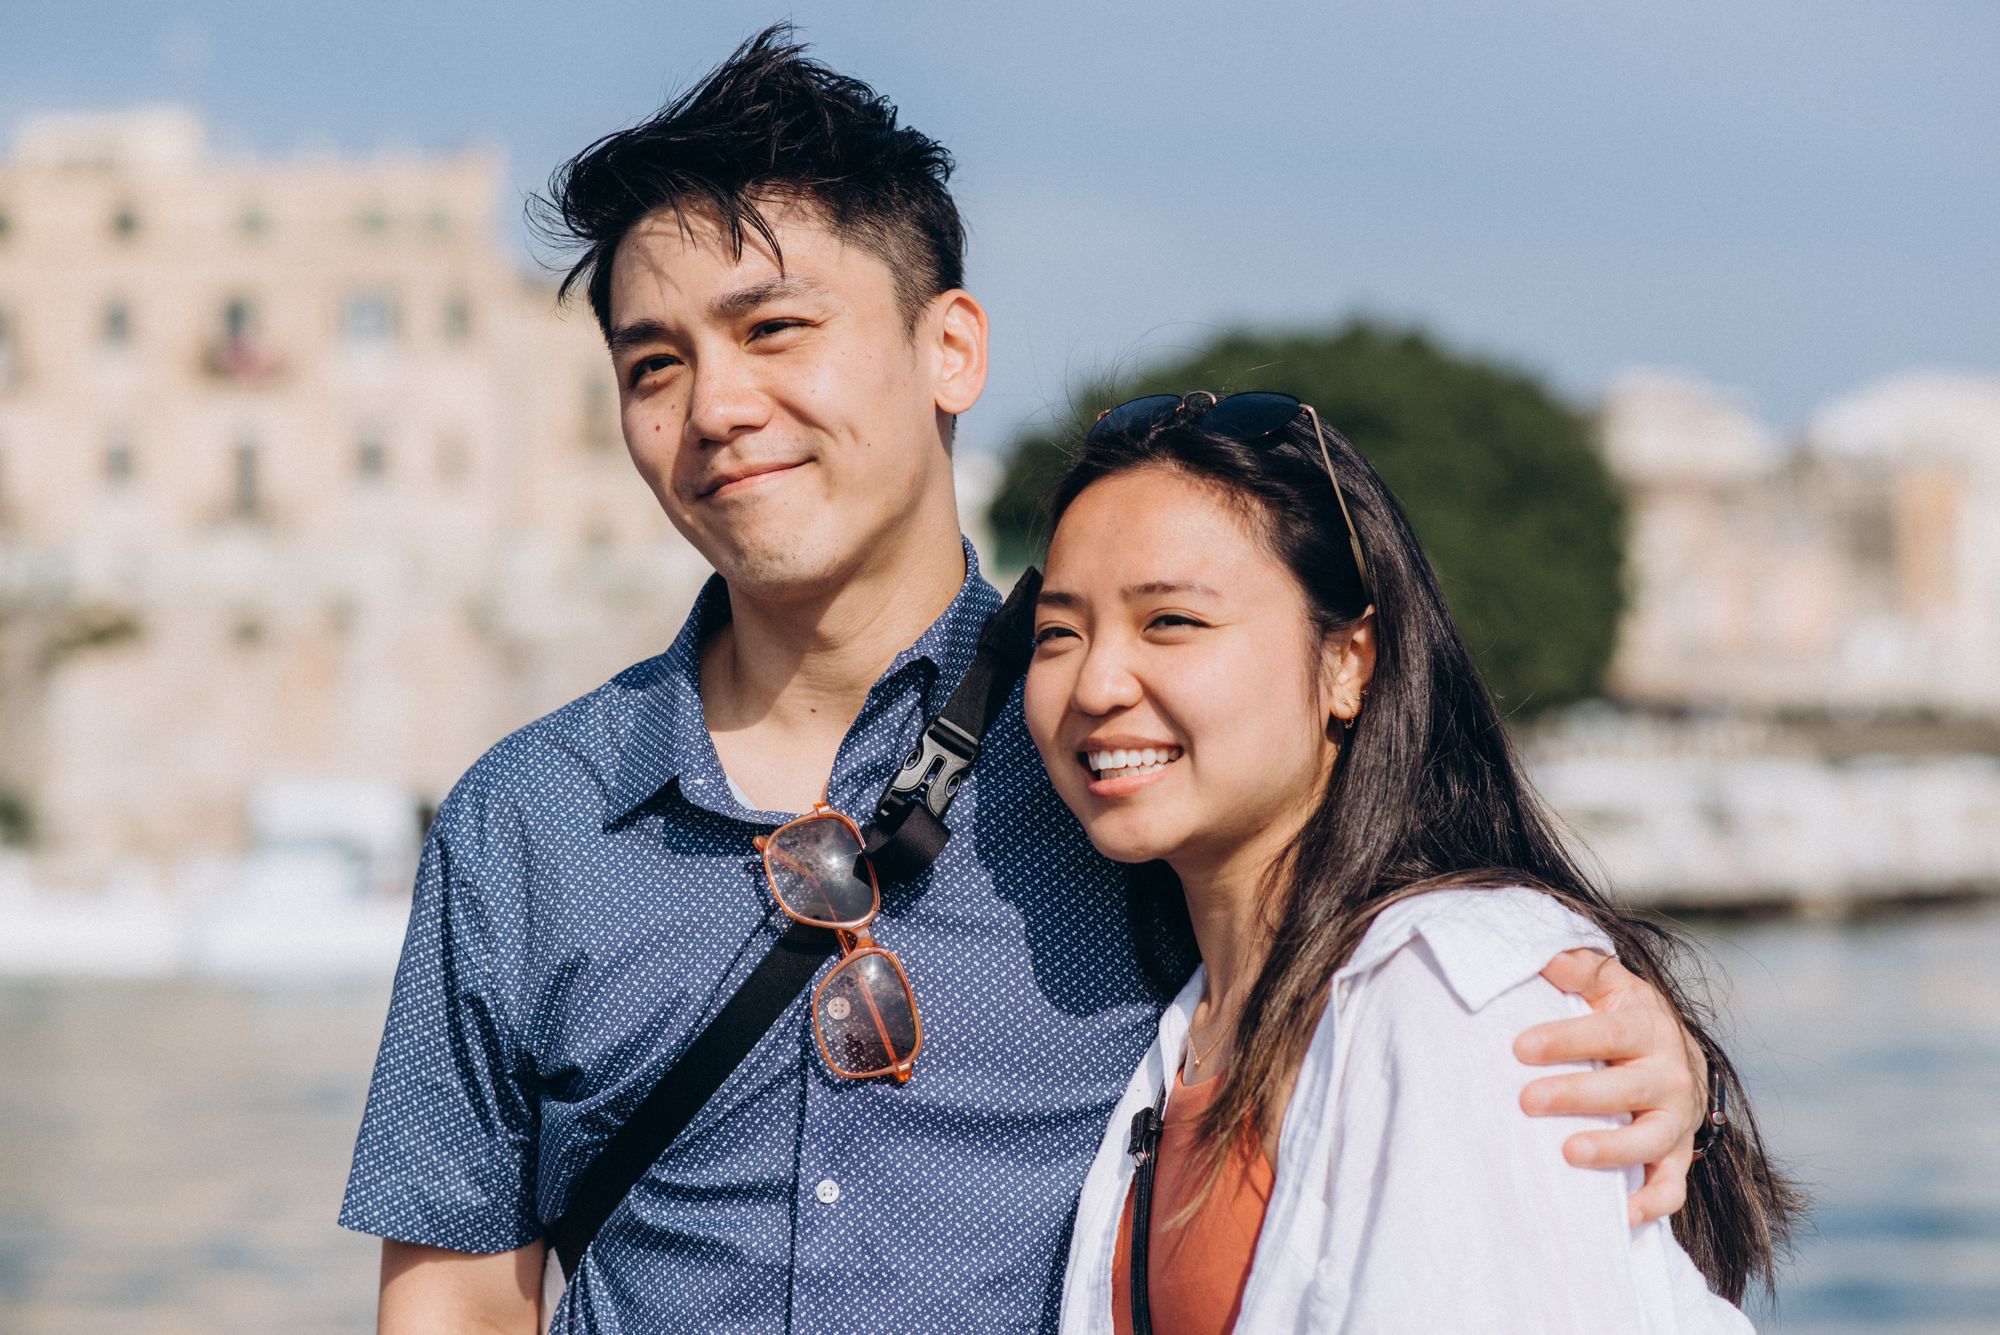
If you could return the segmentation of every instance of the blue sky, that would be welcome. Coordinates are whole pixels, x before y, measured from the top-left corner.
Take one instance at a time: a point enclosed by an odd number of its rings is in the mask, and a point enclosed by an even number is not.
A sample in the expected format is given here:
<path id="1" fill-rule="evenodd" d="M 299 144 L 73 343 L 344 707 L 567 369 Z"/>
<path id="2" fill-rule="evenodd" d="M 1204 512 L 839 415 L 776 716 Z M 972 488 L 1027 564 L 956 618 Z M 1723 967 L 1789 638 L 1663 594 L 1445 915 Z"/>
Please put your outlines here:
<path id="1" fill-rule="evenodd" d="M 179 99 L 203 110 L 221 142 L 269 153 L 330 144 L 349 150 L 503 143 L 518 193 L 537 187 L 562 158 L 602 132 L 639 118 L 768 19 L 791 16 L 829 62 L 869 80 L 959 156 L 958 192 L 972 231 L 971 283 L 995 316 L 995 378 L 965 435 L 987 445 L 1055 402 L 1083 371 L 1182 349 L 1233 323 L 1301 325 L 1366 313 L 1427 325 L 1454 342 L 1541 372 L 1584 405 L 1623 367 L 1679 367 L 1736 388 L 1782 429 L 1869 378 L 1920 365 L 2000 372 L 2000 8 L 1987 1 L 1784 0 L 1591 5 L 1563 0 L 1396 0 L 1392 3 L 807 3 L 765 11 L 739 3 L 346 3 L 325 6 L 115 1 L 21 12 L 22 0 L 0 1 L 0 127 L 36 110 Z M 517 200 L 500 221 L 519 238 Z"/>

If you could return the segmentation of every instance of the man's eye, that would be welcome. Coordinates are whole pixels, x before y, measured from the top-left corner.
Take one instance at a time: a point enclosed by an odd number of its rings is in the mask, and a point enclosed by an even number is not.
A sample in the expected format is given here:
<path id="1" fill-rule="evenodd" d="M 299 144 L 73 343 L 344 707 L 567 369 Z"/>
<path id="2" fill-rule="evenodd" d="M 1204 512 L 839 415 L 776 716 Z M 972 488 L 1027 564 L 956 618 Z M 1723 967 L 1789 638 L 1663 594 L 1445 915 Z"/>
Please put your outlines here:
<path id="1" fill-rule="evenodd" d="M 753 329 L 751 336 L 753 341 L 764 339 L 787 331 L 806 327 L 806 321 L 795 319 L 774 319 L 758 323 Z"/>
<path id="2" fill-rule="evenodd" d="M 641 358 L 633 364 L 629 374 L 629 384 L 636 385 L 647 376 L 679 364 L 676 358 L 663 354 Z"/>

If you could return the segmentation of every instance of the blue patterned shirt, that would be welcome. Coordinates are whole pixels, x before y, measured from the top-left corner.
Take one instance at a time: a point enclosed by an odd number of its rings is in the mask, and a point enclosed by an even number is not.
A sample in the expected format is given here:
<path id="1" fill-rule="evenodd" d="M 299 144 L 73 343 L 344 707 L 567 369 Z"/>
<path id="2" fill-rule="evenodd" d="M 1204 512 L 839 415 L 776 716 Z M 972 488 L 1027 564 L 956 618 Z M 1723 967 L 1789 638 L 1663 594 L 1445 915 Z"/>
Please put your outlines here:
<path id="1" fill-rule="evenodd" d="M 822 1064 L 801 994 L 599 1232 L 555 1315 L 555 1329 L 611 1333 L 788 1330 L 807 1333 L 1028 1331 L 1053 1328 L 1073 1201 L 1114 1104 L 1153 1037 L 1163 996 L 1138 964 L 1126 876 L 1096 855 L 1049 785 L 1021 718 L 1018 687 L 951 811 L 952 840 L 921 880 L 886 886 L 875 936 L 903 960 L 924 1021 L 925 1043 L 909 1082 L 841 1080 Z M 746 808 L 732 791 L 705 727 L 698 686 L 700 640 L 729 616 L 727 591 L 711 579 L 670 650 L 502 741 L 467 773 L 443 805 L 424 848 L 406 940 L 340 1219 L 361 1232 L 468 1252 L 512 1250 L 545 1235 L 591 1156 L 758 961 L 783 928 L 750 840 L 788 817 Z M 948 610 L 877 680 L 837 754 L 828 800 L 862 820 L 930 715 L 943 707 L 999 600 L 966 547 L 966 582 Z"/>

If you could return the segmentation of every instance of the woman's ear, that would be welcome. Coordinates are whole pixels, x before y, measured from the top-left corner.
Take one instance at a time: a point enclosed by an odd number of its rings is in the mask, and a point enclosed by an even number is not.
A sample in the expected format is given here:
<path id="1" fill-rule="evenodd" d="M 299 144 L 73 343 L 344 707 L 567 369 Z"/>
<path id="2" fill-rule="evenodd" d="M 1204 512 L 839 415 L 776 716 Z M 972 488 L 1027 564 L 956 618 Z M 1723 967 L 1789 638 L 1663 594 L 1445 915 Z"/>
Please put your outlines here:
<path id="1" fill-rule="evenodd" d="M 1360 715 L 1375 666 L 1377 621 L 1375 610 L 1371 604 L 1352 628 L 1327 636 L 1322 655 L 1322 691 L 1331 717 L 1348 726 Z"/>

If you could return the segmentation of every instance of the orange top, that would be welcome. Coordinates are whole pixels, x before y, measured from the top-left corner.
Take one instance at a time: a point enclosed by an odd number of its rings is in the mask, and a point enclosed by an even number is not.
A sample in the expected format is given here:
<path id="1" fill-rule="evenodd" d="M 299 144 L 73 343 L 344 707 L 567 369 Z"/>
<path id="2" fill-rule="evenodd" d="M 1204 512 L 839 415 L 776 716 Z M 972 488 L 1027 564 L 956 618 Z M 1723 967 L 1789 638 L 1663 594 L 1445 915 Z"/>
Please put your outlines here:
<path id="1" fill-rule="evenodd" d="M 1192 1086 L 1183 1084 L 1177 1071 L 1174 1091 L 1167 1104 L 1156 1164 L 1149 1238 L 1149 1283 L 1152 1326 L 1155 1335 L 1226 1335 L 1234 1326 L 1271 1193 L 1274 1173 L 1259 1143 L 1249 1147 L 1227 1166 L 1199 1213 L 1177 1229 L 1167 1224 L 1193 1197 L 1199 1184 L 1193 1173 L 1194 1123 L 1213 1101 L 1221 1082 L 1216 1077 Z M 1131 1335 L 1130 1258 L 1135 1200 L 1128 1192 L 1114 1257 L 1113 1308 L 1116 1335 Z"/>

